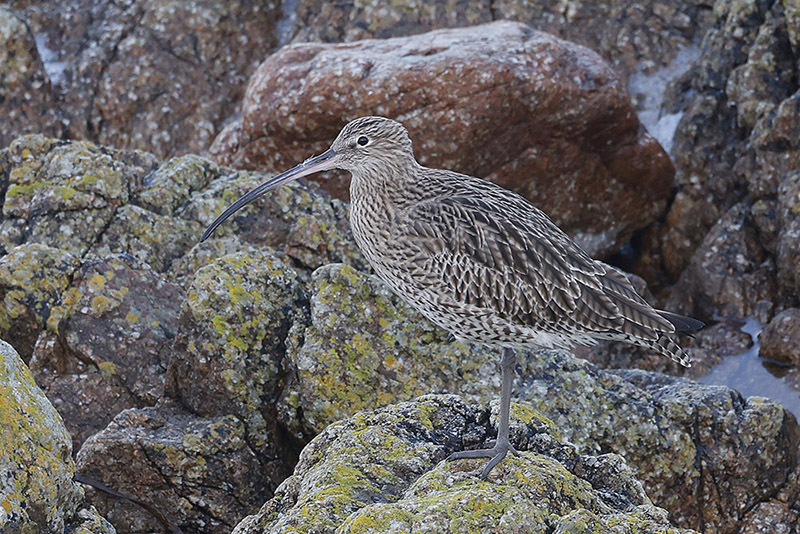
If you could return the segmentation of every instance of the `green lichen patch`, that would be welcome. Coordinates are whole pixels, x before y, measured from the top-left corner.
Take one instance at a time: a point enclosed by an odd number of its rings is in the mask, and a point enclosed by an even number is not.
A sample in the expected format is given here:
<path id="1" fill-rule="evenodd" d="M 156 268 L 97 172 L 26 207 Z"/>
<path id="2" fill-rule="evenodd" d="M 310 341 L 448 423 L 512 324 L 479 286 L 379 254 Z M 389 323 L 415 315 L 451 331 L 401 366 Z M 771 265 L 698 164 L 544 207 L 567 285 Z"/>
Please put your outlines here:
<path id="1" fill-rule="evenodd" d="M 78 264 L 78 260 L 68 252 L 36 244 L 18 246 L 0 260 L 0 335 L 15 343 L 26 358 L 30 356 L 34 343 L 39 331 L 44 329 L 52 313 L 58 313 L 62 294 L 67 287 Z"/>

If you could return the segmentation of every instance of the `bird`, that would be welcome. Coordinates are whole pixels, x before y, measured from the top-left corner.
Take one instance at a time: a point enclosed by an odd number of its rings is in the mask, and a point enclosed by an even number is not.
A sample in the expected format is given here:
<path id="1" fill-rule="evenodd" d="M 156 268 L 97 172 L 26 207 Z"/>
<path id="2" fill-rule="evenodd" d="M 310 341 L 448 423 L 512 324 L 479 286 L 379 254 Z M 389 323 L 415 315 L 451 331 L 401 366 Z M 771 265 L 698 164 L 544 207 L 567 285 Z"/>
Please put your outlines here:
<path id="1" fill-rule="evenodd" d="M 417 163 L 408 131 L 401 123 L 385 117 L 365 116 L 347 123 L 327 150 L 260 184 L 226 208 L 201 236 L 203 242 L 228 218 L 259 196 L 281 185 L 316 172 L 338 169 L 350 172 L 350 223 L 354 240 L 376 274 L 400 297 L 458 341 L 495 346 L 501 351 L 501 394 L 497 437 L 492 447 L 454 452 L 447 459 L 487 458 L 480 475 L 484 480 L 507 453 L 519 454 L 510 442 L 509 415 L 518 348 L 570 348 L 576 345 L 593 345 L 599 340 L 619 340 L 650 349 L 689 367 L 689 358 L 674 339 L 676 334 L 697 331 L 705 325 L 700 321 L 652 307 L 635 289 L 623 271 L 591 257 L 541 210 L 518 194 L 486 180 L 448 170 L 429 168 Z"/>

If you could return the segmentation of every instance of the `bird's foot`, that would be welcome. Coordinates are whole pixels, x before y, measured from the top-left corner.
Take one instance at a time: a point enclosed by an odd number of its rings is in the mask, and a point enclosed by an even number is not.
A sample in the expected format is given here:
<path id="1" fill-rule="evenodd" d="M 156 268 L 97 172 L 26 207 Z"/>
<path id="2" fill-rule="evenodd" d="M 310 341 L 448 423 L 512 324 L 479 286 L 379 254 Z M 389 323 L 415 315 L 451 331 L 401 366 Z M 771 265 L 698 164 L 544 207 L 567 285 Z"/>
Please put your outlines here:
<path id="1" fill-rule="evenodd" d="M 464 459 L 489 458 L 491 459 L 485 464 L 480 477 L 485 480 L 493 468 L 510 452 L 517 457 L 521 454 L 511 444 L 509 440 L 498 440 L 493 447 L 485 449 L 479 449 L 456 452 L 449 455 L 446 461 L 450 461 Z"/>

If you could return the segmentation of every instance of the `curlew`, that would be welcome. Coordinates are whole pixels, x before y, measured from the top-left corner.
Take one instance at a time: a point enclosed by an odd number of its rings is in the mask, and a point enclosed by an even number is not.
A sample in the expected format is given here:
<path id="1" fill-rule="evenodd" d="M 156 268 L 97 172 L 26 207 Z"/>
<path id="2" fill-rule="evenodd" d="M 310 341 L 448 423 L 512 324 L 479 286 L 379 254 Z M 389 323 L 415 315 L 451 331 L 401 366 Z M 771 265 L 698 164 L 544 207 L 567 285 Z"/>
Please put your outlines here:
<path id="1" fill-rule="evenodd" d="M 356 243 L 378 276 L 397 294 L 433 322 L 461 341 L 494 345 L 501 349 L 502 384 L 498 436 L 492 448 L 456 452 L 447 459 L 489 458 L 482 471 L 483 479 L 510 452 L 518 454 L 509 441 L 509 410 L 514 378 L 515 349 L 523 347 L 560 348 L 593 344 L 598 340 L 621 340 L 654 350 L 688 367 L 688 358 L 673 338 L 675 333 L 696 331 L 704 325 L 700 321 L 653 308 L 634 289 L 624 273 L 590 257 L 544 213 L 521 196 L 484 180 L 452 171 L 427 168 L 416 162 L 407 130 L 395 120 L 372 116 L 355 119 L 344 127 L 328 150 L 257 186 L 225 210 L 205 231 L 202 241 L 235 212 L 270 189 L 315 172 L 339 168 L 350 172 L 350 222 Z"/>

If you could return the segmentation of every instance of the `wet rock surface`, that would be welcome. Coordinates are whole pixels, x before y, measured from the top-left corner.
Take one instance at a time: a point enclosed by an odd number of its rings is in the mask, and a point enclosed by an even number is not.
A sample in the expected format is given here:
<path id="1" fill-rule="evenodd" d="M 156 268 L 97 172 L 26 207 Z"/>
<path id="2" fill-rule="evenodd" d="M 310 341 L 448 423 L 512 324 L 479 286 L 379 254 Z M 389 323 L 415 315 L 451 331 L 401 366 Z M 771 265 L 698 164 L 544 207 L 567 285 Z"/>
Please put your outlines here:
<path id="1" fill-rule="evenodd" d="M 474 531 L 523 532 L 604 530 L 614 526 L 630 532 L 692 532 L 671 527 L 664 511 L 652 505 L 622 459 L 616 455 L 586 456 L 556 438 L 558 432 L 546 419 L 523 404 L 514 407 L 514 443 L 526 452 L 502 462 L 484 482 L 474 471 L 484 460 L 445 462 L 446 455 L 465 446 L 480 446 L 492 434 L 489 411 L 485 406 L 466 403 L 456 396 L 430 396 L 373 412 L 363 412 L 328 427 L 306 447 L 295 470 L 257 514 L 244 519 L 233 532 L 240 534 L 317 530 L 321 532 L 463 532 Z"/>
<path id="2" fill-rule="evenodd" d="M 0 515 L 0 529 L 5 534 L 22 534 L 30 532 L 62 532 L 77 531 L 89 534 L 114 534 L 115 530 L 94 508 L 86 503 L 83 492 L 72 479 L 75 470 L 70 437 L 59 415 L 35 383 L 30 372 L 12 346 L 0 339 L 0 424 L 3 430 L 0 434 L 0 478 L 4 481 Z"/>
<path id="3" fill-rule="evenodd" d="M 438 31 L 412 37 L 338 45 L 302 44 L 287 46 L 270 56 L 253 75 L 242 105 L 242 117 L 217 139 L 212 151 L 219 162 L 239 167 L 283 170 L 327 148 L 344 124 L 357 116 L 375 114 L 397 118 L 408 128 L 420 163 L 483 177 L 519 192 L 539 205 L 592 254 L 612 253 L 663 209 L 672 181 L 672 166 L 658 143 L 640 128 L 621 78 L 596 53 L 517 23 L 498 22 L 470 28 Z M 320 184 L 342 199 L 347 195 L 348 181 L 341 174 L 320 179 Z"/>

